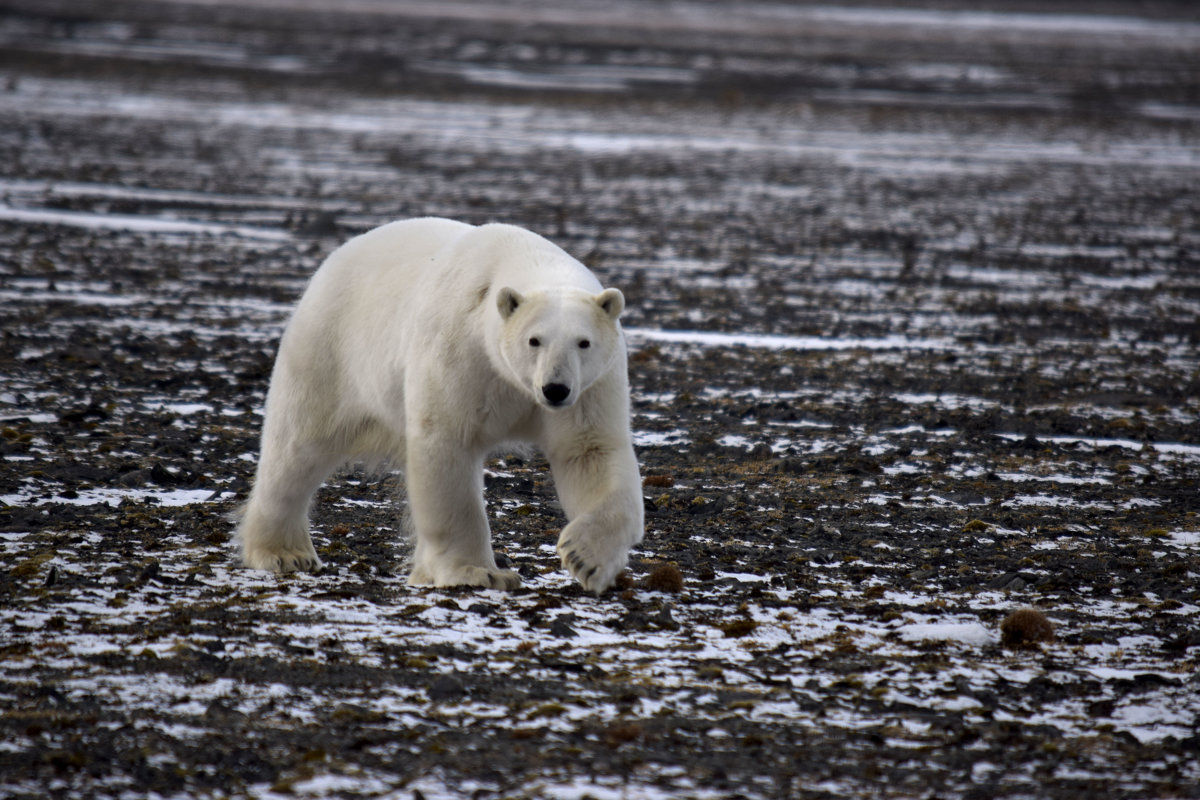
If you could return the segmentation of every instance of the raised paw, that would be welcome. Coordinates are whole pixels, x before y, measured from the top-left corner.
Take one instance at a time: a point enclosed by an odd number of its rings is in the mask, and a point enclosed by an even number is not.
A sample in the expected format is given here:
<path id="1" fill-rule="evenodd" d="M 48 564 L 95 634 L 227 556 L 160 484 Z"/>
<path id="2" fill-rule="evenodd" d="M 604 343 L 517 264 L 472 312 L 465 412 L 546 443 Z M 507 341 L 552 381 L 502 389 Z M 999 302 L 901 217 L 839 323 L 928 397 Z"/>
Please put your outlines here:
<path id="1" fill-rule="evenodd" d="M 565 537 L 559 541 L 557 548 L 563 565 L 579 582 L 584 589 L 598 595 L 602 593 L 614 583 L 618 575 L 625 566 L 627 557 L 627 548 L 612 548 L 606 554 L 597 548 L 593 542 L 577 542 L 573 539 Z"/>

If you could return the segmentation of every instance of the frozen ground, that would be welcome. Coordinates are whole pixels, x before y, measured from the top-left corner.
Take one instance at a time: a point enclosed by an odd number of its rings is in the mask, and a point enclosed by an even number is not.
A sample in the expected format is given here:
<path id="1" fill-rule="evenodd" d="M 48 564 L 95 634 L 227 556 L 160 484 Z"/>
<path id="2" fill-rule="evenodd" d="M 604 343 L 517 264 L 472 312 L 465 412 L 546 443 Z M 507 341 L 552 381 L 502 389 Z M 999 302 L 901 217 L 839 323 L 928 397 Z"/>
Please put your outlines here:
<path id="1" fill-rule="evenodd" d="M 5 2 L 0 31 L 0 789 L 4 797 L 1098 798 L 1200 796 L 1200 590 L 1200 199 L 1200 19 L 1187 3 L 996 4 L 929 7 L 625 2 L 567 9 L 544 3 L 314 3 L 77 2 Z M 503 454 L 487 466 L 496 549 L 527 582 L 515 593 L 408 590 L 394 474 L 347 469 L 320 491 L 313 527 L 326 570 L 283 579 L 236 568 L 227 517 L 247 491 L 271 360 L 286 314 L 321 257 L 351 233 L 417 213 L 522 223 L 560 242 L 627 295 L 635 433 L 646 482 L 647 534 L 619 591 L 586 597 L 558 569 L 552 537 L 563 521 L 539 456 Z M 1001 646 L 1000 620 L 1025 605 L 1041 609 L 1057 628 L 1054 642 L 1019 650 Z M 683 591 L 666 591 L 649 576 L 665 562 L 682 571 Z"/>

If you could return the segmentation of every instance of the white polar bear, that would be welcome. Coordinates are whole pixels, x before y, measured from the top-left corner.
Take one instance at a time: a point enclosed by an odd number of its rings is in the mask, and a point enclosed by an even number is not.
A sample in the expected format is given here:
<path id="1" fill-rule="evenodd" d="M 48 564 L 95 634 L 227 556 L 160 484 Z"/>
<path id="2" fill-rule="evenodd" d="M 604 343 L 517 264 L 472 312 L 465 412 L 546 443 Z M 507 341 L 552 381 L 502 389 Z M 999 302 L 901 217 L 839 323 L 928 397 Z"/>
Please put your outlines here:
<path id="1" fill-rule="evenodd" d="M 546 453 L 568 521 L 556 545 L 563 564 L 587 590 L 599 593 L 612 585 L 644 531 L 640 475 L 631 441 L 626 346 L 618 320 L 625 303 L 619 289 L 604 289 L 584 266 L 547 240 L 521 228 L 494 224 L 477 227 L 446 219 L 422 218 L 393 222 L 356 237 L 332 253 L 315 274 L 283 334 L 268 393 L 258 474 L 238 527 L 244 564 L 278 572 L 321 567 L 308 531 L 310 497 L 333 469 L 349 459 L 394 459 L 404 467 L 416 543 L 410 585 L 518 588 L 520 577 L 495 565 L 483 495 L 483 461 L 488 452 L 507 442 L 530 442 Z"/>

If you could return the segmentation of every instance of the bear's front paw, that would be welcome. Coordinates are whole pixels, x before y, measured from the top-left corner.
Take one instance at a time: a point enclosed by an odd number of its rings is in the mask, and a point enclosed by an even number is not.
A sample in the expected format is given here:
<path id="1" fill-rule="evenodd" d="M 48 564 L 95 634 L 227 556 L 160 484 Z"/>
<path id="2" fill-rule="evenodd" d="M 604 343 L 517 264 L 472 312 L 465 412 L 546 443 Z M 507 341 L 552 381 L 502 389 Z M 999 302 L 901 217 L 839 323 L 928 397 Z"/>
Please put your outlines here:
<path id="1" fill-rule="evenodd" d="M 322 567 L 322 563 L 314 550 L 310 547 L 306 549 L 281 549 L 277 550 L 247 549 L 243 554 L 243 564 L 250 568 L 267 570 L 279 573 L 302 571 L 318 572 Z"/>
<path id="2" fill-rule="evenodd" d="M 577 579 L 584 589 L 599 595 L 611 586 L 627 563 L 628 548 L 608 539 L 606 548 L 604 540 L 589 539 L 580 541 L 564 532 L 557 545 L 557 550 L 561 558 L 563 566 Z"/>

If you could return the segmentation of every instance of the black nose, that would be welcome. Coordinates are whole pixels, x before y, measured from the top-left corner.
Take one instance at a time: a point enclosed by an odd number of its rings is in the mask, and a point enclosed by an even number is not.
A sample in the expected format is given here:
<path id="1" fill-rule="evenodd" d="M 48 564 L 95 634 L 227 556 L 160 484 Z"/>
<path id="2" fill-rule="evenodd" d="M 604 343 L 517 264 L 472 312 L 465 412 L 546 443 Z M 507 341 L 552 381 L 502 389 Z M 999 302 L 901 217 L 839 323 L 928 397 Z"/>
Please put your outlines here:
<path id="1" fill-rule="evenodd" d="M 561 405 L 568 397 L 570 393 L 570 388 L 565 385 L 557 383 L 550 383 L 542 386 L 542 393 L 546 400 L 553 406 Z"/>

